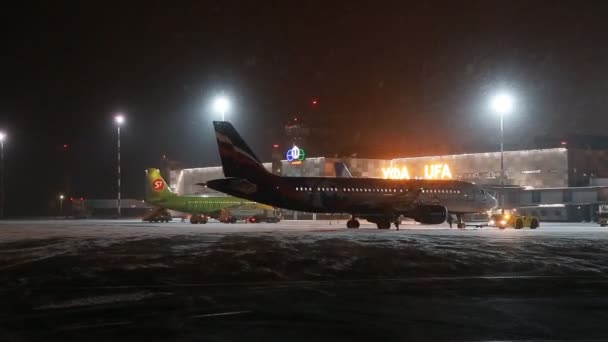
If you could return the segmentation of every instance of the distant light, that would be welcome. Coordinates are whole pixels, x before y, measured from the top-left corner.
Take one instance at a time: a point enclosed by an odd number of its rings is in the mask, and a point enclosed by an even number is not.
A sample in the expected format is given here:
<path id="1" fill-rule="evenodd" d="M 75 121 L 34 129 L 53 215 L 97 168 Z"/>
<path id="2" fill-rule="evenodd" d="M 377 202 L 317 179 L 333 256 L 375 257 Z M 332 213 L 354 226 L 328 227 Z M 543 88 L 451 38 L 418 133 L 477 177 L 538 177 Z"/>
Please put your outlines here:
<path id="1" fill-rule="evenodd" d="M 5 140 L 6 136 L 7 135 L 3 132 L 0 132 L 0 142 L 3 142 Z"/>
<path id="2" fill-rule="evenodd" d="M 279 144 L 275 144 L 274 143 L 273 148 L 279 148 Z"/>
<path id="3" fill-rule="evenodd" d="M 315 106 L 318 104 L 318 100 L 317 99 L 313 99 L 312 101 L 312 105 Z"/>
<path id="4" fill-rule="evenodd" d="M 567 142 L 566 141 L 562 141 L 559 143 L 563 146 L 566 146 L 567 144 Z"/>
<path id="5" fill-rule="evenodd" d="M 59 199 L 62 200 L 64 199 L 64 195 L 62 193 L 60 196 L 59 194 Z"/>
<path id="6" fill-rule="evenodd" d="M 299 119 L 296 117 L 295 116 L 294 121 L 297 121 Z"/>
<path id="7" fill-rule="evenodd" d="M 70 148 L 69 147 L 69 144 L 63 144 L 63 148 L 66 149 Z"/>
<path id="8" fill-rule="evenodd" d="M 122 125 L 124 123 L 125 119 L 123 115 L 121 114 L 117 114 L 119 115 L 116 115 L 114 119 L 115 119 L 115 121 L 118 125 Z"/>
<path id="9" fill-rule="evenodd" d="M 230 103 L 229 99 L 225 96 L 220 96 L 215 99 L 213 106 L 214 110 L 220 113 L 224 113 L 227 112 L 230 107 Z"/>
<path id="10" fill-rule="evenodd" d="M 491 106 L 494 111 L 500 114 L 507 114 L 511 112 L 513 108 L 513 104 L 514 100 L 513 99 L 510 95 L 506 94 L 502 93 L 504 94 L 499 94 L 494 96 L 491 101 Z"/>

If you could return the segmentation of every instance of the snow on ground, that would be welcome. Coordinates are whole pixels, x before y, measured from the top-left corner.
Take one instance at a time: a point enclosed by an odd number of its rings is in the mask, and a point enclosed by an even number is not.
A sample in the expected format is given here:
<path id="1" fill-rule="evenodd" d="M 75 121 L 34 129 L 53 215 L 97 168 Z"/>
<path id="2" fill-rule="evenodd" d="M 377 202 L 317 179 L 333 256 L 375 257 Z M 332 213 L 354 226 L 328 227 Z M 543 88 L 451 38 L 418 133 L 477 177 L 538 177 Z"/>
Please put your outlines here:
<path id="1" fill-rule="evenodd" d="M 569 236 L 573 238 L 586 238 L 590 237 L 603 238 L 608 232 L 608 228 L 603 228 L 594 223 L 543 223 L 539 229 L 535 230 L 526 229 L 518 230 L 511 229 L 501 230 L 489 227 L 479 228 L 468 227 L 466 230 L 450 229 L 447 224 L 433 225 L 404 224 L 398 233 L 393 228 L 389 231 L 378 231 L 374 225 L 363 221 L 360 230 L 346 230 L 344 221 L 289 221 L 285 220 L 279 223 L 261 223 L 253 224 L 241 223 L 233 224 L 211 223 L 200 225 L 195 225 L 175 221 L 168 223 L 148 223 L 136 220 L 6 220 L 0 222 L 0 243 L 31 239 L 72 238 L 106 238 L 110 239 L 131 238 L 148 238 L 168 236 L 195 236 L 201 234 L 270 233 L 276 232 L 323 233 L 323 236 L 334 235 L 345 237 L 361 234 L 393 234 L 390 236 L 415 235 L 462 236 L 491 236 L 497 238 L 519 238 L 529 236 Z"/>
<path id="2" fill-rule="evenodd" d="M 309 277 L 414 276 L 499 275 L 552 275 L 573 272 L 580 274 L 597 274 L 608 272 L 608 230 L 591 223 L 547 223 L 537 230 L 484 228 L 450 229 L 447 225 L 427 226 L 414 224 L 404 225 L 402 230 L 380 230 L 365 222 L 359 230 L 344 229 L 344 222 L 312 221 L 285 221 L 275 224 L 232 224 L 210 223 L 203 226 L 177 222 L 167 223 L 145 223 L 134 220 L 29 220 L 29 221 L 0 221 L 0 269 L 7 270 L 60 258 L 82 257 L 96 263 L 101 256 L 115 268 L 127 270 L 165 270 L 192 264 L 200 265 L 198 269 L 223 279 L 239 273 L 266 279 L 305 279 Z"/>
<path id="3" fill-rule="evenodd" d="M 303 331 L 317 331 L 320 323 L 353 322 L 345 331 L 386 324 L 385 330 L 419 327 L 424 340 L 476 340 L 553 338 L 561 335 L 579 341 L 581 325 L 591 338 L 604 337 L 607 303 L 605 298 L 608 269 L 608 229 L 590 223 L 544 224 L 538 230 L 481 228 L 451 229 L 447 226 L 406 225 L 400 230 L 379 230 L 367 222 L 358 230 L 345 229 L 344 222 L 283 221 L 277 224 L 219 224 L 193 225 L 186 223 L 152 224 L 134 220 L 26 220 L 20 221 L 0 221 L 0 303 L 0 313 L 8 330 L 27 337 L 35 326 L 38 332 L 51 331 L 55 340 L 64 331 L 83 331 L 77 340 L 96 335 L 91 329 L 118 329 L 117 334 L 130 331 L 178 334 L 183 330 L 173 328 L 176 321 L 188 332 L 208 333 L 210 327 L 225 327 L 225 332 L 233 332 L 235 323 L 241 323 L 241 331 L 251 332 L 250 322 L 294 322 L 295 326 L 310 319 Z M 219 326 L 215 320 L 206 327 L 187 319 L 220 313 L 256 312 L 240 320 Z M 435 338 L 428 338 L 428 334 L 439 330 L 443 332 Z M 375 330 L 366 340 L 379 336 Z M 0 341 L 6 339 L 0 326 Z M 369 325 L 369 317 L 379 317 Z"/>

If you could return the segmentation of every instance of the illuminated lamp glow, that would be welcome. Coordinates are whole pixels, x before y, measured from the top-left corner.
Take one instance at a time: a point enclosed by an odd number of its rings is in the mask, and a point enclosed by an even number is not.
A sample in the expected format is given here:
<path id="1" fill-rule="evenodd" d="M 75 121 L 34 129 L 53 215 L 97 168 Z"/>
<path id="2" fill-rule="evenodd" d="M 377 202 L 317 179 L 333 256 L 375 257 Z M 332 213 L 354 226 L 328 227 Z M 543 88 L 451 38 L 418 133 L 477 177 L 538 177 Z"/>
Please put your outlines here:
<path id="1" fill-rule="evenodd" d="M 3 142 L 5 140 L 6 136 L 7 135 L 3 132 L 0 132 L 0 142 Z"/>
<path id="2" fill-rule="evenodd" d="M 221 113 L 225 113 L 229 108 L 230 107 L 230 103 L 227 97 L 224 96 L 220 96 L 214 101 L 213 106 L 216 111 Z"/>
<path id="3" fill-rule="evenodd" d="M 124 123 L 125 119 L 123 115 L 121 114 L 117 114 L 119 115 L 116 115 L 114 119 L 115 121 L 118 125 L 122 125 Z"/>
<path id="4" fill-rule="evenodd" d="M 493 97 L 491 101 L 491 106 L 494 111 L 501 114 L 505 114 L 510 113 L 513 107 L 513 99 L 510 95 L 506 94 L 502 93 L 504 94 L 499 94 Z"/>

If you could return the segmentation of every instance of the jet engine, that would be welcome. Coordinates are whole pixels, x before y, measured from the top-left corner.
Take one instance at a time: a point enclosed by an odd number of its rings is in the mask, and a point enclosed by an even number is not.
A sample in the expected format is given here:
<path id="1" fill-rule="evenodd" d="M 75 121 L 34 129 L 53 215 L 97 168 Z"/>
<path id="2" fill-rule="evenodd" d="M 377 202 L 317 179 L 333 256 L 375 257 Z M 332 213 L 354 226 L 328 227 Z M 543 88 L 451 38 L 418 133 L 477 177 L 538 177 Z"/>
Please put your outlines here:
<path id="1" fill-rule="evenodd" d="M 440 224 L 446 221 L 448 213 L 446 207 L 439 205 L 420 205 L 411 213 L 410 217 L 416 221 L 423 224 Z"/>

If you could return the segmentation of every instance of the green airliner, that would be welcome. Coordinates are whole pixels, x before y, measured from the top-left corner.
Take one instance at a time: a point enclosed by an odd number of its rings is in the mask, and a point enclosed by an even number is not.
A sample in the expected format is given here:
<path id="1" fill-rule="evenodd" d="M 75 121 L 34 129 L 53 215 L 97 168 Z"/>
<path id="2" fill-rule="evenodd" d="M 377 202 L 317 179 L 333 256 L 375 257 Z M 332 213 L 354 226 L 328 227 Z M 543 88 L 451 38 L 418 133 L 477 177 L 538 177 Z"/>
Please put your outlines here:
<path id="1" fill-rule="evenodd" d="M 251 222 L 278 222 L 280 219 L 280 213 L 270 206 L 229 196 L 183 196 L 173 193 L 161 175 L 160 170 L 154 168 L 146 169 L 146 177 L 147 181 L 145 202 L 162 209 L 167 209 L 181 212 L 191 214 L 190 222 L 194 224 L 199 223 L 207 223 L 208 217 L 216 219 L 222 222 L 233 223 L 240 219 L 245 219 Z M 171 218 L 167 214 L 163 214 L 161 210 L 148 216 L 150 221 L 167 221 Z"/>

